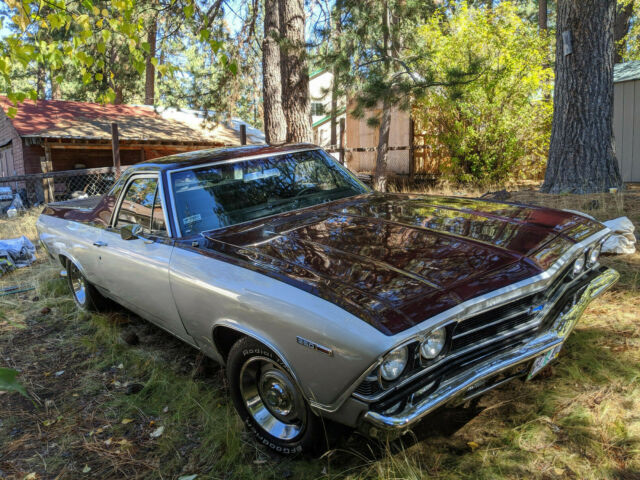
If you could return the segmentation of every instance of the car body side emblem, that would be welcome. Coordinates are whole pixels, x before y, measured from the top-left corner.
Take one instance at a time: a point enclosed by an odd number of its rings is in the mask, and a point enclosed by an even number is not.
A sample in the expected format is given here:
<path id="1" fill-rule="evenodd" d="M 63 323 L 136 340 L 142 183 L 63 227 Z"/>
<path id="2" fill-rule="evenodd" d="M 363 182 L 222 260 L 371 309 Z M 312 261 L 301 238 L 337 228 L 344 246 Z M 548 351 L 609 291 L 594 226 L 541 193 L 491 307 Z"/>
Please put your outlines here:
<path id="1" fill-rule="evenodd" d="M 316 343 L 301 337 L 297 335 L 297 343 L 301 345 L 325 354 L 333 357 L 333 350 L 330 348 Z"/>

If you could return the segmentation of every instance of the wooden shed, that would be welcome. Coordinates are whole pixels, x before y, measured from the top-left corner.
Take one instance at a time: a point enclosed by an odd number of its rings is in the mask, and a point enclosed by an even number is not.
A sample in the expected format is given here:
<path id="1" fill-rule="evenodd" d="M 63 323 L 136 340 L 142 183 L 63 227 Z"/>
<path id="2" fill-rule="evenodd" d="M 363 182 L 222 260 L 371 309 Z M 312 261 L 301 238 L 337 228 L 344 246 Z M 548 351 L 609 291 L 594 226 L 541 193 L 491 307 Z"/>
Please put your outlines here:
<path id="1" fill-rule="evenodd" d="M 248 143 L 264 143 L 264 135 L 238 119 L 225 123 L 219 123 L 209 127 L 204 124 L 202 114 L 191 110 L 161 109 L 148 106 L 124 105 L 105 105 L 83 102 L 52 100 L 26 101 L 19 105 L 17 115 L 10 119 L 5 113 L 12 104 L 6 97 L 0 95 L 0 177 L 112 166 L 112 123 L 117 123 L 119 131 L 119 143 L 121 162 L 123 166 L 175 153 L 227 145 L 239 145 L 241 141 L 241 124 Z"/>
<path id="2" fill-rule="evenodd" d="M 616 65 L 614 69 L 614 116 L 613 127 L 615 139 L 616 155 L 620 164 L 621 174 L 624 182 L 640 182 L 640 60 Z"/>

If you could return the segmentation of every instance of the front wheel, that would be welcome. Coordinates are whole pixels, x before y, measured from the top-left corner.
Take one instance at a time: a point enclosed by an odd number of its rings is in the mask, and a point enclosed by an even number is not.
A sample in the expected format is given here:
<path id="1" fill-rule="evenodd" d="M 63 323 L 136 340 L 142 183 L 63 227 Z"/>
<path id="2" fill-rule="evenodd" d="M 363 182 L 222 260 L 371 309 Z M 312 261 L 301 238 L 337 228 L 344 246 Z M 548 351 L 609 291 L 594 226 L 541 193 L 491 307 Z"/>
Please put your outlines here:
<path id="1" fill-rule="evenodd" d="M 71 260 L 67 260 L 66 265 L 67 277 L 67 281 L 76 305 L 83 310 L 90 311 L 98 311 L 104 308 L 106 302 L 105 298 L 101 295 L 93 285 L 89 283 L 76 265 Z"/>
<path id="2" fill-rule="evenodd" d="M 243 421 L 256 436 L 260 443 L 281 454 L 316 453 L 321 439 L 325 438 L 320 420 L 311 410 L 285 365 L 281 361 L 270 349 L 253 339 L 245 337 L 234 344 L 229 354 L 227 364 L 227 375 L 230 385 L 232 399 L 235 407 Z"/>

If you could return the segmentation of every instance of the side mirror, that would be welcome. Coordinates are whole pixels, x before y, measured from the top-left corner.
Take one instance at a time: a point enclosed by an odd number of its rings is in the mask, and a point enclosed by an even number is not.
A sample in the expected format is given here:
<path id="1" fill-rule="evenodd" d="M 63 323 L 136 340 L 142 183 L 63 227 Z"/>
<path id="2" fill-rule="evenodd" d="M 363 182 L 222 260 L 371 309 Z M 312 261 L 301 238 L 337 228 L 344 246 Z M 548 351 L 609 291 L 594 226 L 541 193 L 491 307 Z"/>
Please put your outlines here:
<path id="1" fill-rule="evenodd" d="M 142 231 L 142 227 L 138 224 L 129 224 L 120 228 L 120 235 L 123 240 L 133 240 L 138 238 Z"/>

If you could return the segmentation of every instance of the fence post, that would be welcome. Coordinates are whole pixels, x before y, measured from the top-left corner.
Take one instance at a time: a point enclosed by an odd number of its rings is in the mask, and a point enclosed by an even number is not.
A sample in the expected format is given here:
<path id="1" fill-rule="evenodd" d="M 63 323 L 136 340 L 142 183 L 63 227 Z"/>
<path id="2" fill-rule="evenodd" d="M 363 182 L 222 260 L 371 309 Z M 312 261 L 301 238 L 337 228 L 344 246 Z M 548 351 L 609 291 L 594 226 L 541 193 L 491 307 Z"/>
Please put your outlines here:
<path id="1" fill-rule="evenodd" d="M 45 203 L 53 202 L 55 199 L 54 183 L 52 178 L 43 178 L 42 182 L 43 184 L 43 191 L 45 198 Z M 49 145 L 45 143 L 44 147 L 45 155 L 44 160 L 41 159 L 41 167 L 42 173 L 49 173 L 53 171 L 52 161 L 51 156 L 51 149 Z"/>
<path id="2" fill-rule="evenodd" d="M 409 177 L 412 181 L 415 173 L 415 156 L 414 141 L 414 137 L 415 125 L 414 120 L 410 115 L 409 122 Z"/>
<path id="3" fill-rule="evenodd" d="M 120 177 L 120 148 L 119 143 L 118 124 L 114 122 L 111 124 L 112 136 L 112 145 L 113 163 L 116 173 L 116 177 Z"/>
<path id="4" fill-rule="evenodd" d="M 339 160 L 342 165 L 345 165 L 345 119 L 341 117 L 339 124 Z"/>
<path id="5" fill-rule="evenodd" d="M 246 126 L 245 124 L 241 124 L 240 127 L 240 141 L 241 145 L 246 145 L 247 143 L 247 139 Z"/>

